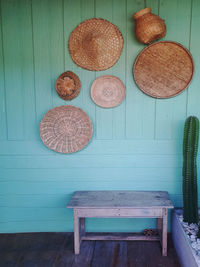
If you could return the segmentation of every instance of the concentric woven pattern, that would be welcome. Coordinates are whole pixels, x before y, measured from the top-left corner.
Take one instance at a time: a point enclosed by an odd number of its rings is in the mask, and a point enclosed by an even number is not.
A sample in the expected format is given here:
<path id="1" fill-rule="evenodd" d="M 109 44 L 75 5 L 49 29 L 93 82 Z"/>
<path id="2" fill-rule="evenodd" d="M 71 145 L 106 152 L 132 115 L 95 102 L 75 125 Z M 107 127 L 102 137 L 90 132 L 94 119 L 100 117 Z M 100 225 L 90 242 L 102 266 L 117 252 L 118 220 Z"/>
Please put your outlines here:
<path id="1" fill-rule="evenodd" d="M 59 76 L 56 82 L 56 90 L 58 94 L 62 99 L 67 100 L 71 100 L 77 96 L 80 92 L 81 87 L 81 83 L 79 77 L 74 73 L 70 71 L 66 71 Z"/>
<path id="2" fill-rule="evenodd" d="M 80 24 L 74 29 L 70 35 L 68 45 L 70 54 L 74 62 L 79 66 L 85 69 L 90 70 L 94 70 L 98 71 L 107 69 L 111 67 L 116 63 L 120 56 L 122 51 L 123 45 L 123 38 L 121 33 L 117 27 L 113 24 L 106 20 L 98 18 L 94 18 L 85 21 Z"/>
<path id="3" fill-rule="evenodd" d="M 51 149 L 61 153 L 72 153 L 80 150 L 87 145 L 90 140 L 92 136 L 92 125 L 91 121 L 88 116 L 84 111 L 79 108 L 73 106 L 67 105 L 69 106 L 62 106 L 54 108 L 47 112 L 43 118 L 40 124 L 40 135 L 42 140 L 45 145 Z"/>
<path id="4" fill-rule="evenodd" d="M 181 45 L 177 43 L 168 41 L 162 41 L 153 44 L 144 49 L 139 55 L 136 60 L 134 65 L 133 72 L 135 81 L 139 88 L 145 93 L 153 97 L 158 98 L 167 98 L 172 97 L 177 95 L 187 88 L 192 79 L 193 75 L 194 66 L 192 57 L 188 50 Z"/>
<path id="5" fill-rule="evenodd" d="M 114 76 L 109 75 L 105 75 L 98 78 L 94 81 L 91 87 L 91 97 L 96 104 L 100 106 L 105 108 L 109 108 L 117 106 L 121 103 L 125 96 L 125 87 L 122 81 L 118 78 Z"/>

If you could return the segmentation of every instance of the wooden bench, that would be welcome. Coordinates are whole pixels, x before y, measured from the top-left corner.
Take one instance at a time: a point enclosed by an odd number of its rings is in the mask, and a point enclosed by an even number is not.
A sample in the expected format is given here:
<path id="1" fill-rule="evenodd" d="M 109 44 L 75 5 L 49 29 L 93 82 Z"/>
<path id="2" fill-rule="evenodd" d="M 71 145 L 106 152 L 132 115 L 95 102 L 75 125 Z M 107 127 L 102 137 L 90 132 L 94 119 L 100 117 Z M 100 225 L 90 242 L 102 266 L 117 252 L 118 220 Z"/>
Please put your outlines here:
<path id="1" fill-rule="evenodd" d="M 160 240 L 162 247 L 162 255 L 167 257 L 167 217 L 168 209 L 173 208 L 173 204 L 169 198 L 168 193 L 164 191 L 76 191 L 73 195 L 67 207 L 69 208 L 73 208 L 74 220 L 74 246 L 75 254 L 80 254 L 80 244 L 82 240 L 151 240 Z M 148 236 L 137 234 L 100 235 L 85 234 L 85 219 L 90 217 L 107 218 L 119 217 L 117 218 L 157 218 L 157 229 L 160 234 L 157 236 Z M 80 220 L 80 226 L 79 223 L 79 218 Z"/>

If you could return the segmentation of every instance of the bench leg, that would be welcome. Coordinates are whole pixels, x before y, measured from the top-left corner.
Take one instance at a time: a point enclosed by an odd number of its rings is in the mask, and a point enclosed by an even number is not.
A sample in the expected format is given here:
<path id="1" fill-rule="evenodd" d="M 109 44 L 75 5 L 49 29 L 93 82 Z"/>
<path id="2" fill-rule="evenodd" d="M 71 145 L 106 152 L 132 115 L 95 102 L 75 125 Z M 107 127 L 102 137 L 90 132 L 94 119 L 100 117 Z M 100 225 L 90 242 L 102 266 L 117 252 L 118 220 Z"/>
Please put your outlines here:
<path id="1" fill-rule="evenodd" d="M 160 241 L 160 242 L 162 248 L 162 218 L 157 218 L 157 229 Z"/>
<path id="2" fill-rule="evenodd" d="M 85 235 L 85 218 L 80 218 L 80 223 L 81 233 L 81 237 Z"/>
<path id="3" fill-rule="evenodd" d="M 163 210 L 163 220 L 162 235 L 162 254 L 163 256 L 167 256 L 167 210 L 165 207 Z"/>
<path id="4" fill-rule="evenodd" d="M 157 227 L 158 231 L 161 231 L 162 225 L 162 219 L 161 218 L 157 218 Z"/>
<path id="5" fill-rule="evenodd" d="M 74 250 L 75 254 L 79 254 L 80 252 L 80 240 L 79 225 L 79 218 L 76 213 L 76 210 L 74 210 Z"/>

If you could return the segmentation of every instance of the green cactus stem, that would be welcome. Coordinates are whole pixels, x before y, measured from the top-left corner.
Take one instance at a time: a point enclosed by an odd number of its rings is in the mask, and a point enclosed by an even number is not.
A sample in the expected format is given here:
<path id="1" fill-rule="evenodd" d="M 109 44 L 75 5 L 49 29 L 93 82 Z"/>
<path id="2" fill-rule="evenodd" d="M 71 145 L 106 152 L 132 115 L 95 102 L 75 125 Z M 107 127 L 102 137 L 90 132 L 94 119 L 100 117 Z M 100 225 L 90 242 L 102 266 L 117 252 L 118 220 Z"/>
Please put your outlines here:
<path id="1" fill-rule="evenodd" d="M 193 116 L 191 116 L 186 119 L 184 128 L 183 147 L 183 183 L 182 187 L 183 191 L 183 217 L 185 222 L 192 223 L 198 223 L 198 204 L 197 181 L 197 170 L 196 161 L 198 149 L 199 131 L 199 119 Z"/>

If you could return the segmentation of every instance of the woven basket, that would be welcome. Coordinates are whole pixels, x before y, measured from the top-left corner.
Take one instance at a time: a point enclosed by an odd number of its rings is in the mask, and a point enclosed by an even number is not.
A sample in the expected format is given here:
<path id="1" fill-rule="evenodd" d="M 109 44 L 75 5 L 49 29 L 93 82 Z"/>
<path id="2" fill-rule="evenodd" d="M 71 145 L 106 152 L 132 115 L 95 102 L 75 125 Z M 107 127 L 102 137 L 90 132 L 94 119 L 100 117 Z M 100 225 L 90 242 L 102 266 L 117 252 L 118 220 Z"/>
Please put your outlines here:
<path id="1" fill-rule="evenodd" d="M 98 18 L 94 18 L 85 21 L 80 24 L 74 29 L 70 35 L 68 44 L 69 50 L 71 56 L 73 61 L 79 66 L 85 69 L 95 71 L 105 70 L 111 67 L 116 63 L 120 56 L 122 51 L 123 45 L 123 38 L 121 33 L 117 27 L 113 24 L 106 20 Z"/>
<path id="2" fill-rule="evenodd" d="M 76 97 L 79 93 L 81 88 L 81 83 L 79 77 L 74 73 L 70 71 L 66 71 L 59 76 L 56 82 L 56 90 L 58 94 L 62 99 L 67 100 L 71 100 Z"/>
<path id="3" fill-rule="evenodd" d="M 187 88 L 191 81 L 193 76 L 194 66 L 193 60 L 191 55 L 189 51 L 184 47 L 178 43 L 170 41 L 161 41 L 152 44 L 145 48 L 138 56 L 134 64 L 133 72 L 135 81 L 139 88 L 146 94 L 156 98 L 167 98 L 175 96 L 179 94 Z"/>
<path id="4" fill-rule="evenodd" d="M 94 102 L 99 106 L 105 108 L 110 108 L 118 106 L 123 100 L 125 96 L 125 92 L 126 90 L 124 85 L 122 81 L 117 77 L 110 75 L 106 75 L 104 76 L 98 77 L 93 83 L 91 87 L 91 97 Z"/>
<path id="5" fill-rule="evenodd" d="M 44 144 L 51 149 L 57 152 L 64 153 L 72 153 L 80 150 L 87 145 L 90 140 L 92 136 L 92 132 L 93 130 L 91 121 L 86 113 L 81 109 L 70 105 L 62 106 L 54 108 L 48 111 L 44 116 L 40 124 L 40 136 Z"/>
<path id="6" fill-rule="evenodd" d="M 138 40 L 143 43 L 148 44 L 152 43 L 153 41 L 164 37 L 166 33 L 166 27 L 165 23 L 160 17 L 156 15 L 151 13 L 151 8 L 146 8 L 139 11 L 133 15 L 133 17 L 136 21 L 135 28 L 135 33 Z"/>

